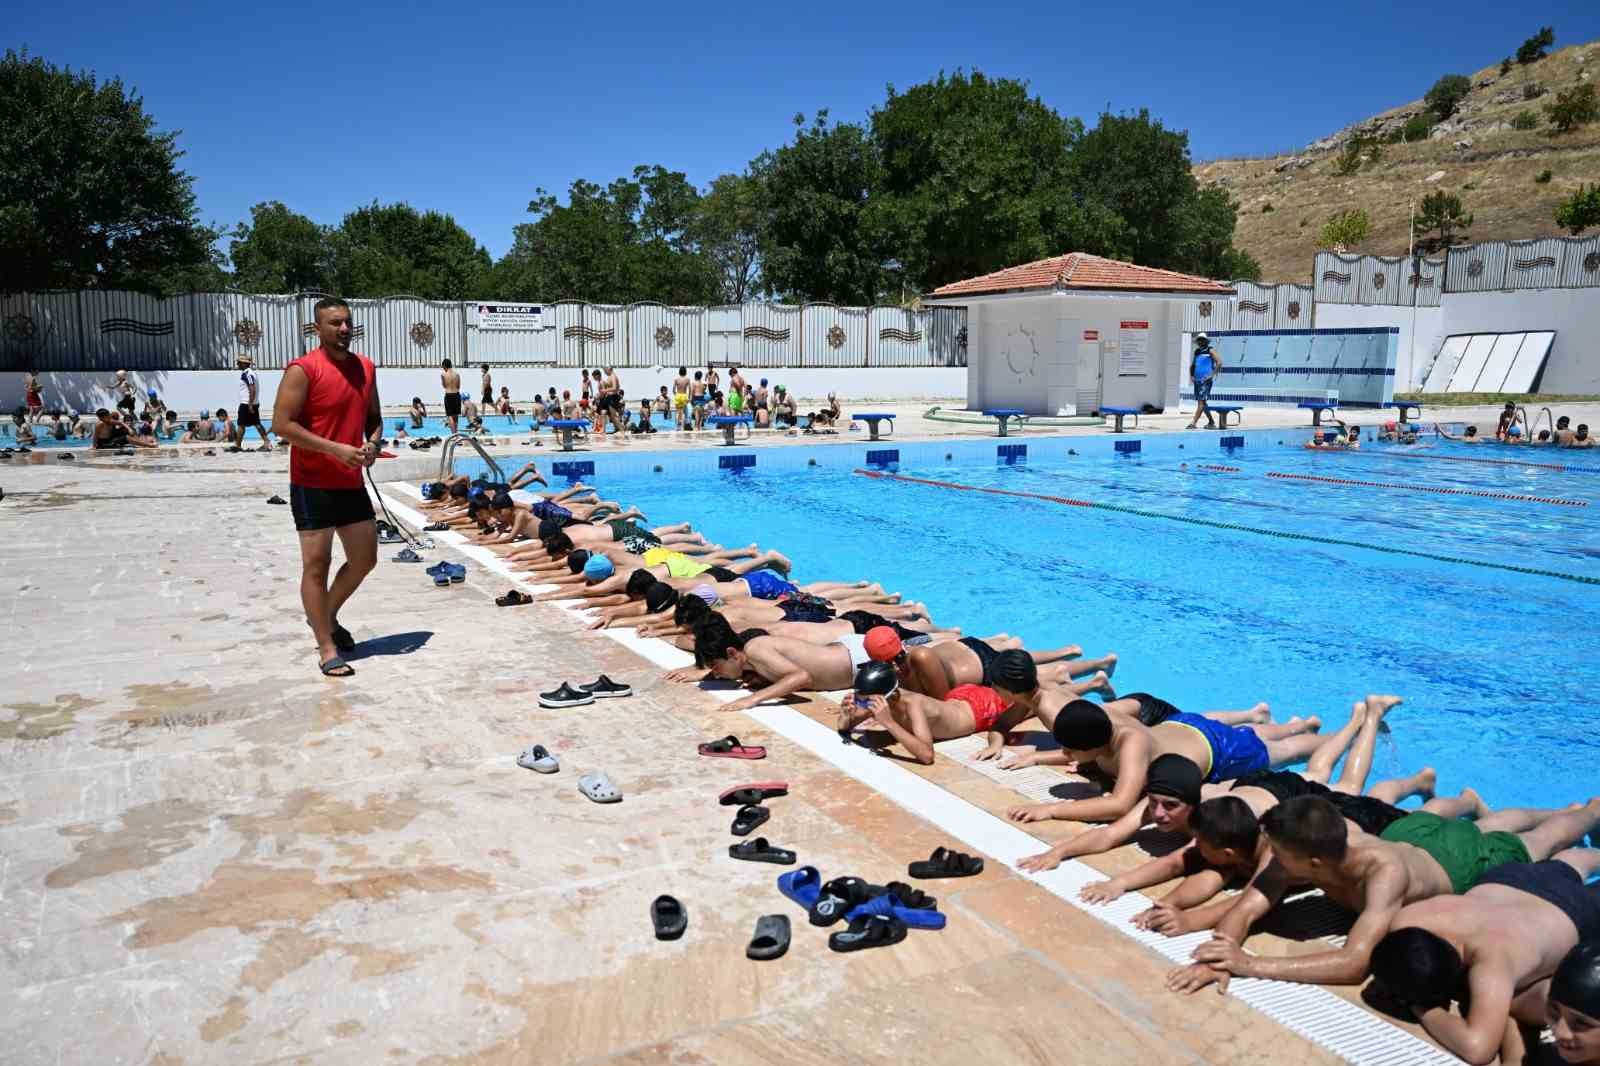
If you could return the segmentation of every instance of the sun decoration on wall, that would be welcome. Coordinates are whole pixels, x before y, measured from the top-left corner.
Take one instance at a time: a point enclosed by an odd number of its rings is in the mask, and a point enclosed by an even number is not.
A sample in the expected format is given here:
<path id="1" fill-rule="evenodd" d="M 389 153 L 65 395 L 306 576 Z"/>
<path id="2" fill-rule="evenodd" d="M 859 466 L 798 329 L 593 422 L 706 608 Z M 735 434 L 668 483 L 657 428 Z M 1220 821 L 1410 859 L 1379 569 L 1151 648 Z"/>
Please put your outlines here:
<path id="1" fill-rule="evenodd" d="M 18 341 L 29 341 L 36 335 L 36 327 L 32 317 L 25 313 L 17 313 L 6 318 L 4 322 L 4 333 L 7 338 Z"/>
<path id="2" fill-rule="evenodd" d="M 1020 325 L 1013 328 L 1006 336 L 1003 348 L 1003 355 L 1008 368 L 1017 376 L 1019 381 L 1034 375 L 1040 354 L 1032 332 Z M 1018 358 L 1025 362 L 1025 368 L 1018 367 Z"/>
<path id="3" fill-rule="evenodd" d="M 1211 301 L 1200 301 L 1198 308 L 1198 312 L 1201 318 L 1208 318 L 1212 315 L 1213 306 Z"/>
<path id="4" fill-rule="evenodd" d="M 420 347 L 428 347 L 433 343 L 435 336 L 433 327 L 427 322 L 419 321 L 410 326 L 409 335 L 413 342 Z"/>
<path id="5" fill-rule="evenodd" d="M 846 340 L 846 334 L 843 328 L 836 324 L 829 328 L 826 334 L 826 340 L 830 348 L 834 349 L 838 349 L 842 347 Z"/>
<path id="6" fill-rule="evenodd" d="M 1287 307 L 1287 311 L 1288 317 L 1292 320 L 1296 320 L 1300 317 L 1301 311 L 1301 304 L 1297 301 L 1291 301 Z"/>
<path id="7" fill-rule="evenodd" d="M 666 325 L 658 326 L 654 333 L 654 339 L 659 348 L 666 350 L 671 349 L 675 342 L 675 335 L 673 330 Z"/>
<path id="8" fill-rule="evenodd" d="M 237 341 L 242 347 L 249 348 L 256 347 L 263 338 L 263 330 L 259 323 L 249 318 L 242 318 L 237 322 L 232 331 Z"/>

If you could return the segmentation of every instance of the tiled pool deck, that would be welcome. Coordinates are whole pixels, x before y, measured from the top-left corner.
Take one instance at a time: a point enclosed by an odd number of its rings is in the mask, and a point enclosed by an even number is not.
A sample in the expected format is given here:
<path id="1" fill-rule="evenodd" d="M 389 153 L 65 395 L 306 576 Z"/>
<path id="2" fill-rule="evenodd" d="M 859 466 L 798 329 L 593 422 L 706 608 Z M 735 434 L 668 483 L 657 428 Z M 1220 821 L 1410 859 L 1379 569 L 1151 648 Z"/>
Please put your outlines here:
<path id="1" fill-rule="evenodd" d="M 981 877 L 932 885 L 951 923 L 888 950 L 838 956 L 773 886 L 779 868 L 731 861 L 722 789 L 748 780 L 787 779 L 791 789 L 761 832 L 830 876 L 851 873 L 882 883 L 952 837 L 829 760 L 751 716 L 725 714 L 712 694 L 663 682 L 659 668 L 550 604 L 501 611 L 491 603 L 508 582 L 472 561 L 466 584 L 438 590 L 415 567 L 383 561 L 345 614 L 363 648 L 350 681 L 320 678 L 297 604 L 298 552 L 287 510 L 263 502 L 286 485 L 284 456 L 189 453 L 71 461 L 30 456 L 0 465 L 0 549 L 9 596 L 0 723 L 0 1059 L 8 1063 L 401 1062 L 438 1063 L 1322 1063 L 1338 1059 L 1232 996 L 1173 997 L 1161 988 L 1168 961 L 992 858 Z M 944 753 L 932 767 L 903 767 L 982 817 L 1017 802 L 1015 790 Z M 634 684 L 634 697 L 561 712 L 538 708 L 535 691 L 602 672 Z M 795 919 L 795 947 L 777 963 L 747 962 L 742 951 L 756 917 L 777 911 Z M 650 936 L 648 901 L 666 891 L 685 901 L 692 919 L 684 940 L 660 944 Z M 760 764 L 698 758 L 695 743 L 731 732 L 771 750 Z M 619 806 L 593 806 L 575 790 L 579 773 L 605 768 L 627 796 Z M 538 741 L 562 755 L 562 773 L 543 777 L 515 767 L 515 753 Z M 1144 857 L 1133 847 L 1090 861 L 1097 870 L 1123 870 Z M 414 477 L 438 457 L 405 457 L 389 472 Z M 1308 951 L 1302 942 L 1261 936 L 1258 951 Z M 1028 826 L 1042 842 L 1063 838 L 1079 826 Z M 829 721 L 823 705 L 808 702 L 796 714 Z M 443 545 L 431 558 L 468 558 Z"/>

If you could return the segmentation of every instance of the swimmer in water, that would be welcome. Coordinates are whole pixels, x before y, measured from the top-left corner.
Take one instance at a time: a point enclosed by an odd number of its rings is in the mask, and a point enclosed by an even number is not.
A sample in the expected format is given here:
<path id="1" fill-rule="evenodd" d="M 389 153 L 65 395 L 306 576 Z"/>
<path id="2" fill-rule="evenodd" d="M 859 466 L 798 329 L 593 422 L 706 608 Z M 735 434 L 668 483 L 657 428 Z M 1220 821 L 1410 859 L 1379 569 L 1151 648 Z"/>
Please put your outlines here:
<path id="1" fill-rule="evenodd" d="M 1436 435 L 1446 439 L 1466 444 L 1478 444 L 1483 442 L 1478 434 L 1477 425 L 1470 425 L 1466 426 L 1461 437 L 1451 434 L 1436 423 L 1435 428 Z"/>
<path id="2" fill-rule="evenodd" d="M 1547 1020 L 1554 1036 L 1557 1053 L 1564 1062 L 1578 1066 L 1600 1065 L 1600 938 L 1579 944 L 1568 953 L 1556 970 L 1549 985 Z"/>

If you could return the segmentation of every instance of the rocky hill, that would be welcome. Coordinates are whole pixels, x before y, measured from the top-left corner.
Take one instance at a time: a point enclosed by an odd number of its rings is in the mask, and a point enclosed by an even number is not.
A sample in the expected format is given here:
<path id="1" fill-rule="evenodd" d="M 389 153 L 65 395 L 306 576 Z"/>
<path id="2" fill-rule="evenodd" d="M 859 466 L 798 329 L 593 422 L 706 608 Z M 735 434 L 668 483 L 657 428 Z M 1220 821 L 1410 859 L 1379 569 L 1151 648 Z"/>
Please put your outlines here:
<path id="1" fill-rule="evenodd" d="M 1329 216 L 1344 209 L 1363 208 L 1371 220 L 1368 239 L 1347 251 L 1397 255 L 1407 251 L 1410 204 L 1439 187 L 1458 195 L 1474 220 L 1465 240 L 1516 239 L 1564 233 L 1554 222 L 1554 207 L 1582 182 L 1600 181 L 1600 122 L 1561 136 L 1552 135 L 1544 108 L 1561 91 L 1586 82 L 1600 84 L 1600 42 L 1589 42 L 1553 52 L 1543 60 L 1502 73 L 1498 63 L 1470 75 L 1472 87 L 1453 116 L 1431 129 L 1426 139 L 1400 143 L 1381 143 L 1426 109 L 1421 98 L 1351 125 L 1292 154 L 1273 158 L 1218 160 L 1196 165 L 1195 174 L 1202 183 L 1222 183 L 1240 203 L 1236 242 L 1260 261 L 1263 281 L 1310 280 L 1320 229 Z M 1364 161 L 1357 173 L 1336 174 L 1336 163 L 1348 141 L 1363 134 L 1373 135 L 1381 147 L 1377 158 Z M 1538 128 L 1518 130 L 1512 124 L 1524 110 L 1538 117 Z M 1425 90 L 1442 71 L 1418 74 Z M 1547 183 L 1535 180 L 1546 169 L 1552 173 Z"/>

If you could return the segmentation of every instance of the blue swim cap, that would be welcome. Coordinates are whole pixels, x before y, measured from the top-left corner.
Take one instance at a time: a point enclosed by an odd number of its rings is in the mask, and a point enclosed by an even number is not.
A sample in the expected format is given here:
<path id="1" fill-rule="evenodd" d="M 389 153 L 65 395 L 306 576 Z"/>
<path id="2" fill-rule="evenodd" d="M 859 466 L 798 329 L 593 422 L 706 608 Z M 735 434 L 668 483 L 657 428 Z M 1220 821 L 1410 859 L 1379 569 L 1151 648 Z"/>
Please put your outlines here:
<path id="1" fill-rule="evenodd" d="M 583 572 L 586 579 L 592 582 L 597 582 L 610 577 L 615 573 L 615 567 L 611 560 L 603 554 L 594 553 L 585 564 Z"/>
<path id="2" fill-rule="evenodd" d="M 1520 437 L 1522 433 L 1521 425 L 1513 424 L 1507 428 L 1507 435 L 1513 437 Z"/>
<path id="3" fill-rule="evenodd" d="M 760 378 L 760 385 L 765 388 L 768 384 L 768 379 L 764 378 Z"/>

